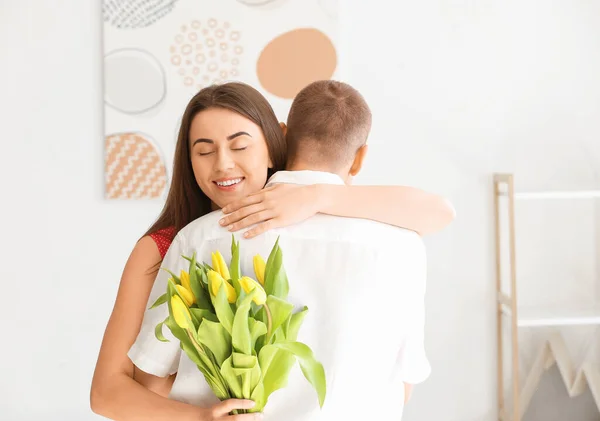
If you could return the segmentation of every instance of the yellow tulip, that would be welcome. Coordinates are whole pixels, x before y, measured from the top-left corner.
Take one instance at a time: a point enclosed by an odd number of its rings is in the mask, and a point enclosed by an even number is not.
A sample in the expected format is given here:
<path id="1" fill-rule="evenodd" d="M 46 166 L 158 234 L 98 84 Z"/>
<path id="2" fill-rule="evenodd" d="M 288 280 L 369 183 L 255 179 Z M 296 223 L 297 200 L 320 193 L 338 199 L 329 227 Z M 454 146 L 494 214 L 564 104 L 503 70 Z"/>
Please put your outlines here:
<path id="1" fill-rule="evenodd" d="M 181 285 L 182 289 L 186 290 L 186 292 L 180 292 L 184 297 L 188 306 L 191 306 L 192 304 L 197 302 L 195 295 L 194 295 L 191 287 L 190 276 L 188 272 L 181 270 L 180 275 Z"/>
<path id="2" fill-rule="evenodd" d="M 192 292 L 189 273 L 183 270 L 181 270 L 180 277 L 181 283 L 183 287 Z"/>
<path id="3" fill-rule="evenodd" d="M 192 292 L 189 290 L 180 285 L 176 285 L 175 287 L 181 296 L 188 307 L 189 307 L 195 302 L 195 298 Z"/>
<path id="4" fill-rule="evenodd" d="M 256 255 L 255 255 L 253 259 L 254 271 L 257 279 L 260 284 L 264 286 L 264 282 L 265 268 L 266 265 L 264 259 L 258 254 Z"/>
<path id="5" fill-rule="evenodd" d="M 212 253 L 212 261 L 213 269 L 221 275 L 225 280 L 229 280 L 231 277 L 227 266 L 223 257 L 219 251 Z"/>
<path id="6" fill-rule="evenodd" d="M 181 298 L 177 295 L 173 295 L 171 299 L 171 305 L 173 316 L 177 325 L 182 329 L 186 329 L 190 328 L 188 320 L 191 320 L 191 315 L 187 307 Z"/>
<path id="7" fill-rule="evenodd" d="M 266 301 L 266 293 L 262 287 L 258 282 L 251 278 L 246 276 L 242 276 L 239 280 L 240 285 L 246 293 L 250 293 L 252 291 L 256 289 L 257 291 L 256 295 L 253 298 L 253 302 L 258 305 L 263 305 Z"/>
<path id="8" fill-rule="evenodd" d="M 229 303 L 234 303 L 236 300 L 236 293 L 234 288 L 217 272 L 213 270 L 208 270 L 208 277 L 209 283 L 211 290 L 213 296 L 216 296 L 222 284 L 225 285 L 225 289 L 227 297 Z"/>

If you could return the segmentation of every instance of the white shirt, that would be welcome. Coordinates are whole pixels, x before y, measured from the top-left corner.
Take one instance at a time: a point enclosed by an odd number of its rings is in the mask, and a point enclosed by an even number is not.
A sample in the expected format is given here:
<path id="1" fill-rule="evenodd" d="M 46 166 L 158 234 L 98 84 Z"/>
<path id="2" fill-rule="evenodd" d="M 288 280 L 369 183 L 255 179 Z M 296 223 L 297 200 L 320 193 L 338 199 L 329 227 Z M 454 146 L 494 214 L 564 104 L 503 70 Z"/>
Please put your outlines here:
<path id="1" fill-rule="evenodd" d="M 400 419 L 403 409 L 404 391 L 403 382 L 414 384 L 422 382 L 430 375 L 430 368 L 424 349 L 424 300 L 426 277 L 426 261 L 424 244 L 417 233 L 368 220 L 338 217 L 320 214 L 293 226 L 271 231 L 246 241 L 239 232 L 241 272 L 254 278 L 252 259 L 258 252 L 266 259 L 278 236 L 283 255 L 284 266 L 289 280 L 289 301 L 295 305 L 295 311 L 305 305 L 309 308 L 297 339 L 309 346 L 326 370 L 327 394 L 323 408 L 319 408 L 316 392 L 304 378 L 297 363 L 290 374 L 288 385 L 272 394 L 264 411 L 265 421 L 332 421 L 342 419 Z M 146 312 L 141 330 L 128 355 L 141 370 L 162 377 L 178 372 L 169 398 L 197 405 L 209 406 L 218 402 L 198 369 L 180 349 L 179 344 L 167 327 L 163 328 L 164 336 L 171 341 L 164 344 L 155 338 L 154 327 L 168 315 L 167 305 Z M 161 265 L 177 274 L 182 269 L 187 270 L 189 263 L 181 258 L 182 253 L 190 257 L 195 250 L 200 261 L 211 262 L 211 252 L 218 250 L 230 261 L 231 233 L 217 224 L 223 212 L 215 211 L 192 222 L 177 234 Z M 280 171 L 270 179 L 270 183 L 319 184 L 344 184 L 338 176 L 330 173 L 307 171 Z M 151 293 L 148 306 L 166 291 L 168 273 L 160 270 Z"/>

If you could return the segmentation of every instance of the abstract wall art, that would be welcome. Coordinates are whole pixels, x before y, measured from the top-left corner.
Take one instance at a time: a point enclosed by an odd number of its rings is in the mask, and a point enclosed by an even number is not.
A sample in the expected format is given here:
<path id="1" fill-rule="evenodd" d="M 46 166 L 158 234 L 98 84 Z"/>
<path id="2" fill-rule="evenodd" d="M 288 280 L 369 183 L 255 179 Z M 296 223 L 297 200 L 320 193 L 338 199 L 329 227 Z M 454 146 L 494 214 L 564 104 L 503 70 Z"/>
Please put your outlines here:
<path id="1" fill-rule="evenodd" d="M 267 97 L 281 121 L 285 121 L 292 101 L 297 92 L 311 81 L 336 78 L 339 73 L 338 1 L 332 0 L 103 0 L 104 129 L 105 199 L 164 199 L 169 183 L 169 176 L 180 118 L 187 103 L 198 90 L 215 83 L 242 81 L 255 87 Z"/>

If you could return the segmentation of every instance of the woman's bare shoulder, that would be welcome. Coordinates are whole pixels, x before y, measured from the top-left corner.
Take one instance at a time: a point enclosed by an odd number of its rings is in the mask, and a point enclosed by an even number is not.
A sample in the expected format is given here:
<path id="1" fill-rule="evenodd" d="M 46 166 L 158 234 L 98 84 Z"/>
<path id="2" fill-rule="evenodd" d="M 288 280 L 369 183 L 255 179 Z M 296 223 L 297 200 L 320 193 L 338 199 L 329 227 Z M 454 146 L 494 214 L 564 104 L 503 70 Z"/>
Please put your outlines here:
<path id="1" fill-rule="evenodd" d="M 127 261 L 126 267 L 123 275 L 125 276 L 128 271 L 132 270 L 138 273 L 150 273 L 154 267 L 162 258 L 159 248 L 155 240 L 149 235 L 144 236 L 135 244 Z"/>

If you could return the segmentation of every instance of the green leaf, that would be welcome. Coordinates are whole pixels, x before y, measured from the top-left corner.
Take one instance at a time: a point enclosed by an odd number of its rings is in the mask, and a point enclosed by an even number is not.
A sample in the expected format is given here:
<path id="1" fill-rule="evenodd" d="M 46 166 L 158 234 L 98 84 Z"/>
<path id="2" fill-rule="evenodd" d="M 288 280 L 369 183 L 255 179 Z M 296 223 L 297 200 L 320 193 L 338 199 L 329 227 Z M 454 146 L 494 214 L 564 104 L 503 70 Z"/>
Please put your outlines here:
<path id="1" fill-rule="evenodd" d="M 168 293 L 165 293 L 159 297 L 149 309 L 153 309 L 165 303 L 169 298 Z"/>
<path id="2" fill-rule="evenodd" d="M 181 342 L 189 342 L 190 340 L 186 332 L 177 325 L 172 315 L 170 315 L 164 322 L 165 325 L 169 328 L 173 335 L 174 336 Z"/>
<path id="3" fill-rule="evenodd" d="M 232 341 L 233 349 L 238 352 L 247 355 L 251 355 L 252 353 L 250 329 L 249 328 L 248 314 L 250 309 L 250 303 L 257 290 L 253 290 L 245 297 L 236 311 L 233 323 Z"/>
<path id="4" fill-rule="evenodd" d="M 195 276 L 196 262 L 196 252 L 194 252 L 189 260 L 190 264 L 189 267 L 188 272 L 190 276 L 190 282 L 192 276 Z"/>
<path id="5" fill-rule="evenodd" d="M 204 361 L 201 359 L 199 354 L 190 341 L 181 341 L 181 346 L 183 350 L 187 355 L 193 363 L 194 362 L 200 369 L 201 367 L 203 372 L 207 367 Z M 210 376 L 210 372 L 209 373 Z"/>
<path id="6" fill-rule="evenodd" d="M 199 280 L 203 280 L 204 283 L 207 284 L 207 280 L 205 278 L 204 281 L 201 277 L 201 272 L 205 271 L 207 265 L 204 264 L 199 262 L 194 259 L 196 268 L 197 268 L 196 273 L 198 277 Z M 183 258 L 191 263 L 193 259 L 189 257 L 185 256 L 182 255 Z M 191 265 L 190 267 L 190 277 L 191 275 Z"/>
<path id="7" fill-rule="evenodd" d="M 230 398 L 228 390 L 229 390 L 219 371 L 219 379 L 212 376 L 204 376 L 207 382 L 216 396 L 220 400 L 225 400 Z"/>
<path id="8" fill-rule="evenodd" d="M 273 344 L 272 346 L 289 352 L 295 356 L 299 362 L 302 371 L 305 377 L 313 387 L 317 393 L 320 405 L 322 408 L 326 394 L 326 379 L 323 365 L 316 360 L 312 351 L 308 346 L 300 342 L 280 342 L 282 343 Z"/>
<path id="9" fill-rule="evenodd" d="M 206 274 L 206 270 L 202 269 L 199 269 L 199 272 L 202 277 L 202 282 L 207 288 L 208 286 L 208 276 Z"/>
<path id="10" fill-rule="evenodd" d="M 260 306 L 254 317 L 255 319 L 267 324 L 268 320 L 267 314 L 266 313 L 266 309 L 265 311 L 264 306 Z"/>
<path id="11" fill-rule="evenodd" d="M 167 318 L 162 322 L 158 324 L 157 325 L 155 328 L 155 335 L 158 340 L 162 342 L 169 342 L 169 340 L 165 338 L 162 332 L 162 328 L 163 326 L 170 317 L 171 316 L 167 316 Z"/>
<path id="12" fill-rule="evenodd" d="M 258 312 L 262 307 L 262 306 L 255 305 L 257 304 L 253 302 L 251 304 L 251 308 L 250 313 L 252 317 L 255 317 Z"/>
<path id="13" fill-rule="evenodd" d="M 259 310 L 254 314 L 254 318 L 258 321 L 262 322 L 266 327 L 268 323 L 268 319 L 264 306 L 260 306 Z M 255 348 L 257 352 L 265 345 L 266 340 L 266 336 L 260 336 L 257 340 L 254 348 Z"/>
<path id="14" fill-rule="evenodd" d="M 213 303 L 215 310 L 218 319 L 225 328 L 230 335 L 232 334 L 233 324 L 234 318 L 234 314 L 228 301 L 227 296 L 225 289 L 225 285 L 222 284 L 219 289 L 217 293 L 216 297 L 213 298 Z"/>
<path id="15" fill-rule="evenodd" d="M 235 305 L 238 309 L 248 294 L 246 293 L 244 289 L 240 287 L 239 293 L 235 292 L 237 293 L 237 297 Z"/>
<path id="16" fill-rule="evenodd" d="M 203 263 L 201 263 L 197 261 L 195 261 L 196 267 L 201 268 L 203 268 Z M 190 262 L 192 261 L 192 258 L 191 258 L 187 256 L 182 255 L 181 257 Z"/>
<path id="17" fill-rule="evenodd" d="M 189 273 L 190 283 L 191 289 L 195 297 L 197 302 L 200 302 L 201 298 L 204 294 L 203 289 L 201 285 L 201 280 L 198 276 L 197 269 L 196 271 L 196 266 L 195 253 L 194 253 L 190 263 Z"/>
<path id="18" fill-rule="evenodd" d="M 251 400 L 255 402 L 255 406 L 248 411 L 249 413 L 258 412 L 262 412 L 266 403 L 265 398 L 264 386 L 262 382 L 259 382 L 252 392 L 250 398 Z"/>
<path id="19" fill-rule="evenodd" d="M 250 317 L 248 320 L 249 327 L 251 340 L 251 349 L 255 349 L 256 342 L 259 337 L 267 333 L 267 326 L 263 322 L 255 320 L 254 318 Z"/>
<path id="20" fill-rule="evenodd" d="M 180 347 L 186 354 L 190 360 L 196 364 L 198 368 L 203 374 L 217 395 L 226 395 L 226 389 L 223 385 L 219 386 L 222 382 L 216 377 L 219 369 L 211 360 L 201 344 L 195 344 L 190 337 L 188 331 L 180 328 L 175 322 L 173 317 L 169 317 L 166 323 L 176 338 L 177 337 L 180 341 Z M 192 335 L 196 335 L 195 331 Z"/>
<path id="21" fill-rule="evenodd" d="M 220 369 L 212 352 L 207 351 L 215 369 L 215 377 L 216 381 L 215 385 L 218 387 L 218 391 L 215 386 L 211 385 L 211 387 L 217 396 L 220 400 L 224 400 L 230 398 L 229 389 L 226 382 L 221 373 Z"/>
<path id="22" fill-rule="evenodd" d="M 180 278 L 168 269 L 164 268 L 160 268 L 162 269 L 170 274 L 171 276 L 174 280 L 177 285 L 181 285 L 181 281 Z"/>
<path id="23" fill-rule="evenodd" d="M 280 247 L 278 247 L 273 265 L 273 295 L 278 297 L 284 300 L 287 298 L 289 291 L 289 284 L 288 280 L 283 264 L 283 259 L 282 252 Z"/>
<path id="24" fill-rule="evenodd" d="M 275 256 L 278 246 L 279 237 L 278 237 L 268 257 L 265 267 L 265 285 L 264 285 L 267 295 L 272 295 L 273 291 L 273 273 L 272 269 Z"/>
<path id="25" fill-rule="evenodd" d="M 289 291 L 289 283 L 283 264 L 283 257 L 281 249 L 278 244 L 279 236 L 267 260 L 265 271 L 265 289 L 268 295 L 273 295 L 283 300 L 287 299 Z"/>
<path id="26" fill-rule="evenodd" d="M 286 329 L 284 329 L 285 336 L 287 341 L 296 341 L 302 323 L 308 311 L 308 307 L 304 306 L 302 310 L 296 313 L 291 315 L 290 319 Z"/>
<path id="27" fill-rule="evenodd" d="M 206 319 L 213 322 L 217 322 L 219 321 L 216 315 L 212 312 L 210 310 L 197 308 L 190 308 L 190 310 L 191 314 L 192 312 L 201 323 L 203 319 Z"/>
<path id="28" fill-rule="evenodd" d="M 204 309 L 209 311 L 213 313 L 215 313 L 215 309 L 211 300 L 210 295 L 207 289 L 202 288 L 201 290 L 201 294 L 200 295 L 196 297 L 197 301 L 196 304 L 199 309 Z"/>
<path id="29" fill-rule="evenodd" d="M 240 262 L 239 249 L 239 242 L 236 242 L 233 233 L 232 235 L 231 252 L 232 256 L 229 269 L 232 283 L 238 297 L 240 296 L 241 286 L 238 281 L 241 276 Z"/>
<path id="30" fill-rule="evenodd" d="M 218 366 L 221 366 L 224 360 L 228 358 L 231 354 L 231 336 L 219 322 L 213 322 L 204 318 L 198 330 L 198 341 L 209 349 L 215 357 Z"/>
<path id="31" fill-rule="evenodd" d="M 279 327 L 288 319 L 293 310 L 293 305 L 281 299 L 271 295 L 267 297 L 267 301 L 266 303 L 271 313 L 272 319 L 272 336 L 276 332 Z"/>
<path id="32" fill-rule="evenodd" d="M 233 370 L 232 361 L 232 356 L 229 356 L 223 363 L 220 370 L 223 377 L 232 393 L 232 398 L 242 398 L 242 388 L 240 380 Z"/>
<path id="33" fill-rule="evenodd" d="M 212 376 L 210 369 L 206 362 L 202 360 L 198 352 L 194 346 L 191 339 L 188 335 L 187 331 L 179 327 L 171 315 L 165 322 L 165 323 L 175 337 L 179 339 L 181 348 L 188 356 L 198 367 L 205 374 L 207 373 Z"/>
<path id="34" fill-rule="evenodd" d="M 170 298 L 174 295 L 175 292 L 173 287 L 171 283 L 168 282 L 167 285 L 167 293 L 168 297 L 167 302 L 169 313 L 171 315 L 172 315 L 172 311 L 171 302 Z"/>
<path id="35" fill-rule="evenodd" d="M 261 376 L 260 366 L 259 366 L 257 357 L 252 355 L 246 355 L 233 352 L 232 357 L 233 372 L 241 378 L 242 390 L 242 397 L 245 399 L 249 399 L 253 390 L 259 383 Z"/>
<path id="36" fill-rule="evenodd" d="M 295 362 L 293 354 L 277 348 L 272 345 L 265 345 L 260 351 L 258 356 L 259 364 L 261 368 L 262 376 L 261 382 L 264 387 L 264 400 L 266 405 L 268 398 L 273 392 L 286 386 L 290 372 Z"/>

